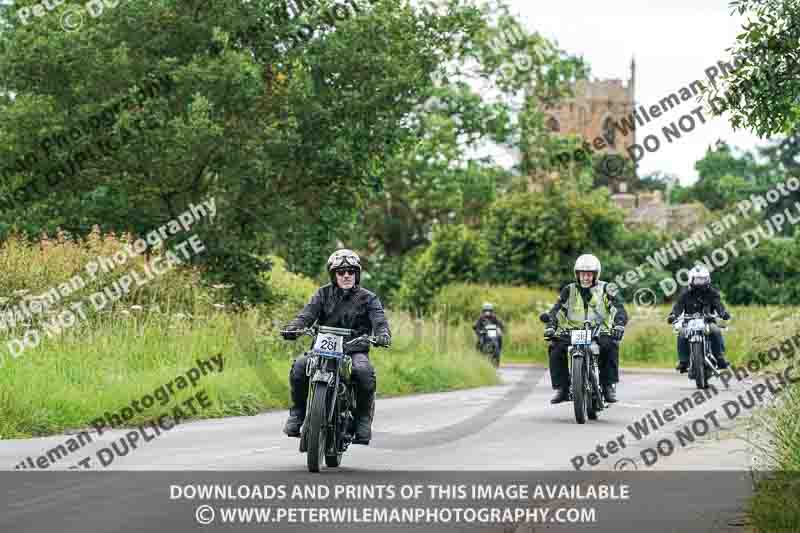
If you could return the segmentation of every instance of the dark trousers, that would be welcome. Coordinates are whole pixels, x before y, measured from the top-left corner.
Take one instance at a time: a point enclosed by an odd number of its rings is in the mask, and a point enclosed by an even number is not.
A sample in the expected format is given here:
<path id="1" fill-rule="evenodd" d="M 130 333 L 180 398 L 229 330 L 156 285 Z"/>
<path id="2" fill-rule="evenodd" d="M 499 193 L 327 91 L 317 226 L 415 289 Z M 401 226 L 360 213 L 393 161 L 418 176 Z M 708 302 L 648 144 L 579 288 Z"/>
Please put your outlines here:
<path id="1" fill-rule="evenodd" d="M 725 350 L 724 339 L 718 327 L 712 324 L 710 328 L 709 337 L 709 341 L 712 353 L 718 360 L 722 357 L 724 357 Z M 682 334 L 677 336 L 677 349 L 679 357 L 679 361 L 688 364 L 690 356 L 690 351 L 688 339 Z"/>
<path id="2" fill-rule="evenodd" d="M 619 345 L 608 335 L 599 335 L 597 340 L 600 350 L 598 361 L 599 380 L 601 386 L 618 383 L 619 379 Z M 552 385 L 554 389 L 570 387 L 570 376 L 567 356 L 568 358 L 569 338 L 560 337 L 555 339 L 550 343 L 549 354 L 549 368 Z"/>
<path id="3" fill-rule="evenodd" d="M 356 400 L 358 412 L 354 415 L 370 415 L 376 389 L 376 374 L 374 368 L 369 360 L 367 353 L 359 352 L 349 354 L 352 360 L 352 369 L 351 378 L 356 386 L 357 395 Z M 305 375 L 308 356 L 304 355 L 294 360 L 289 374 L 291 399 L 292 403 L 290 410 L 291 414 L 305 415 L 309 384 L 309 377 Z"/>

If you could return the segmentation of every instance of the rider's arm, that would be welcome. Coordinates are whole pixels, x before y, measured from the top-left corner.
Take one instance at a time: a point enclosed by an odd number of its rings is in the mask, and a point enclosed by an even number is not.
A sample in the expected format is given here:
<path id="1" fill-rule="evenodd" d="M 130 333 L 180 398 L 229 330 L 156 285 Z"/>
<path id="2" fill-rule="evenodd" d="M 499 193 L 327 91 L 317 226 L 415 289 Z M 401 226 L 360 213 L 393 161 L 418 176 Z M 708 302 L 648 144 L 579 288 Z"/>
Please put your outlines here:
<path id="1" fill-rule="evenodd" d="M 686 300 L 689 294 L 688 290 L 682 291 L 674 305 L 670 313 L 672 316 L 677 317 L 681 315 L 684 312 Z"/>
<path id="2" fill-rule="evenodd" d="M 551 323 L 555 322 L 557 321 L 556 317 L 558 312 L 563 309 L 567 302 L 569 298 L 570 288 L 569 290 L 569 285 L 566 285 L 561 292 L 558 300 L 548 313 Z"/>
<path id="3" fill-rule="evenodd" d="M 620 292 L 618 288 L 612 284 L 607 286 L 606 293 L 610 307 L 614 307 L 616 311 L 614 317 L 614 325 L 625 326 L 629 319 L 626 311 L 624 308 L 624 303 Z"/>
<path id="4" fill-rule="evenodd" d="M 368 303 L 368 308 L 369 319 L 372 325 L 374 335 L 387 335 L 391 338 L 391 333 L 388 321 L 385 315 L 382 305 L 377 295 L 372 294 Z"/>
<path id="5" fill-rule="evenodd" d="M 473 330 L 477 332 L 480 329 L 481 325 L 481 319 L 479 318 L 475 323 L 473 327 Z"/>
<path id="6" fill-rule="evenodd" d="M 496 322 L 500 329 L 504 332 L 505 332 L 505 328 L 504 324 L 499 318 L 495 317 Z"/>
<path id="7" fill-rule="evenodd" d="M 715 310 L 719 316 L 727 315 L 728 313 L 723 303 L 722 304 L 721 296 L 718 290 L 712 287 L 711 289 L 712 299 L 712 310 Z"/>
<path id="8" fill-rule="evenodd" d="M 319 316 L 323 303 L 322 288 L 319 288 L 311 298 L 309 302 L 300 312 L 296 317 L 281 329 L 288 330 L 297 330 L 312 326 Z"/>

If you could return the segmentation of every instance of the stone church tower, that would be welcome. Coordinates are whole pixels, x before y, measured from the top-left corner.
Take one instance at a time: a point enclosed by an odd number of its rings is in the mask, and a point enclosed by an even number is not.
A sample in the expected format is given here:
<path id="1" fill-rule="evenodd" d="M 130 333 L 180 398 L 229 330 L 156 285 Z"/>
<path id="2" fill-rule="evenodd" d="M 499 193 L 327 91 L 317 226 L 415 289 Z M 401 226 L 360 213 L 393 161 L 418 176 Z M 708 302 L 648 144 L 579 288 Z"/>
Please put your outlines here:
<path id="1" fill-rule="evenodd" d="M 556 104 L 545 107 L 545 124 L 554 133 L 578 135 L 591 145 L 596 153 L 616 154 L 631 159 L 626 148 L 635 143 L 635 131 L 627 126 L 627 135 L 623 136 L 619 128 L 615 127 L 615 122 L 624 127 L 623 119 L 628 123 L 632 122 L 635 100 L 635 60 L 632 59 L 630 77 L 626 86 L 620 79 L 598 80 L 579 80 L 573 88 L 574 96 L 565 98 Z"/>

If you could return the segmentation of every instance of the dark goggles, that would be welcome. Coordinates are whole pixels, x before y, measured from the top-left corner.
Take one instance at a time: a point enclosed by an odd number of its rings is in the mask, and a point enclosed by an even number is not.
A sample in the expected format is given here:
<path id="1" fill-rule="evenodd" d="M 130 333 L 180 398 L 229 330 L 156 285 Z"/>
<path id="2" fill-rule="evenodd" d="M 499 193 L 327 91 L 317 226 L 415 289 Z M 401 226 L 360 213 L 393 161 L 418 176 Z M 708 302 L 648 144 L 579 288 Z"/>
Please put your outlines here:
<path id="1" fill-rule="evenodd" d="M 355 276 L 358 272 L 358 269 L 354 268 L 345 268 L 341 269 L 338 269 L 335 271 L 337 275 L 342 275 L 347 274 Z"/>

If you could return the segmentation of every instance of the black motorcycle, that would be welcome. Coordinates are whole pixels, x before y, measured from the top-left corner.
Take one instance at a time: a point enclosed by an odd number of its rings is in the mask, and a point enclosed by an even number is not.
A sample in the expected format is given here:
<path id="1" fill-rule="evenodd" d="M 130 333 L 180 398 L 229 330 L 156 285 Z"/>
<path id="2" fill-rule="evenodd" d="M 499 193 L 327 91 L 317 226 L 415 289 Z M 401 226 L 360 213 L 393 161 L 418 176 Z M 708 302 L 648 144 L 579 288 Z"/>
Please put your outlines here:
<path id="1" fill-rule="evenodd" d="M 709 387 L 708 380 L 713 376 L 719 376 L 719 367 L 711 349 L 711 344 L 708 337 L 710 332 L 709 325 L 718 318 L 716 314 L 703 313 L 685 314 L 674 322 L 673 327 L 676 333 L 685 337 L 689 343 L 690 353 L 688 375 L 689 379 L 694 379 L 697 389 L 705 389 Z M 725 326 L 718 326 L 722 330 L 726 329 Z"/>
<path id="2" fill-rule="evenodd" d="M 570 363 L 571 385 L 570 396 L 573 402 L 576 423 L 585 424 L 587 419 L 596 420 L 600 412 L 606 407 L 599 384 L 598 358 L 600 351 L 597 339 L 601 325 L 586 321 L 583 328 L 575 329 L 562 328 L 556 330 L 556 337 L 570 337 L 570 345 L 568 351 L 568 359 Z M 544 313 L 539 319 L 545 323 L 549 323 L 549 317 Z"/>
<path id="3" fill-rule="evenodd" d="M 301 433 L 299 452 L 306 453 L 308 470 L 313 473 L 319 472 L 323 459 L 327 467 L 337 467 L 341 465 L 342 456 L 354 439 L 354 414 L 356 407 L 355 386 L 351 379 L 352 361 L 349 355 L 344 353 L 344 347 L 363 341 L 376 345 L 376 337 L 364 335 L 345 343 L 344 339 L 355 334 L 354 330 L 324 326 L 301 329 L 301 333 L 314 337 L 312 348 L 308 353 L 306 375 L 310 377 L 307 403 L 308 411 Z"/>
<path id="4" fill-rule="evenodd" d="M 480 351 L 487 356 L 490 362 L 495 368 L 499 367 L 500 353 L 500 344 L 499 340 L 501 332 L 496 324 L 489 323 L 485 325 L 481 333 Z"/>

